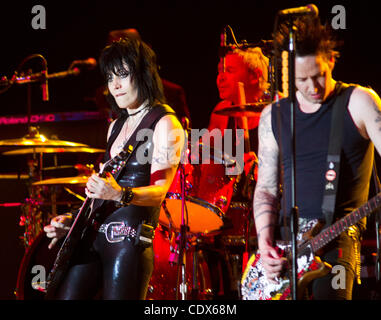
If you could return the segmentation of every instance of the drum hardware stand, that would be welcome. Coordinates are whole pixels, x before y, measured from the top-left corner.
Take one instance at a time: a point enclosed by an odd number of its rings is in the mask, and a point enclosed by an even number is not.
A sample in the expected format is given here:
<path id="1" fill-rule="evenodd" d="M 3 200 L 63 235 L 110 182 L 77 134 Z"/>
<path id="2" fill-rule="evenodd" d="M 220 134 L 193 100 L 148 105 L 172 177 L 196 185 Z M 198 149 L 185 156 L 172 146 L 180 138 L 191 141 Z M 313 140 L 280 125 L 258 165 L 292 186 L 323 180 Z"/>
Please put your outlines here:
<path id="1" fill-rule="evenodd" d="M 169 234 L 172 234 L 172 231 L 174 224 L 173 220 L 169 211 L 166 205 L 166 200 L 164 200 L 162 204 L 163 209 L 168 220 L 169 226 Z"/>
<path id="2" fill-rule="evenodd" d="M 74 192 L 68 188 L 66 187 L 64 187 L 64 190 L 78 199 L 82 201 L 82 202 L 86 200 L 84 197 Z"/>
<path id="3" fill-rule="evenodd" d="M 193 269 L 193 276 L 192 287 L 192 291 L 191 296 L 193 300 L 196 299 L 197 299 L 199 289 L 198 282 L 198 264 L 197 243 L 193 255 L 193 259 L 192 263 Z"/>

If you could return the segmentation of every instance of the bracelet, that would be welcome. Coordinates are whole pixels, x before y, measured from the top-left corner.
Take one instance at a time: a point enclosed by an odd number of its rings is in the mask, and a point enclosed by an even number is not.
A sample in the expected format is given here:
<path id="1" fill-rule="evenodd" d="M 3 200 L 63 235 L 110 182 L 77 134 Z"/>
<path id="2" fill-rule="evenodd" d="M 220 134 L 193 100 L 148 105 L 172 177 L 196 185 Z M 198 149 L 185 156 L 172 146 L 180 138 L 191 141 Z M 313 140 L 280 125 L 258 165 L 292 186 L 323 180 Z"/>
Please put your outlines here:
<path id="1" fill-rule="evenodd" d="M 122 187 L 122 198 L 117 202 L 117 206 L 120 207 L 128 206 L 131 202 L 134 196 L 134 194 L 131 187 Z"/>

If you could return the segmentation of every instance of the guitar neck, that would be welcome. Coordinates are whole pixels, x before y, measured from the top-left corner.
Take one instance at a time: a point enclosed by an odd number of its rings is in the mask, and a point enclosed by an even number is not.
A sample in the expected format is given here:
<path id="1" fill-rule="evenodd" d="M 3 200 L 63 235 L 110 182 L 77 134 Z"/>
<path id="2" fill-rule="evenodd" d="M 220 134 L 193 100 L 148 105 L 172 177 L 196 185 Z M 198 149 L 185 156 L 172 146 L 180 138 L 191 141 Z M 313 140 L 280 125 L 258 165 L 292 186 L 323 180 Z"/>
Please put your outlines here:
<path id="1" fill-rule="evenodd" d="M 381 207 L 381 193 L 379 193 L 368 201 L 368 202 L 336 222 L 330 226 L 321 231 L 317 236 L 308 241 L 311 247 L 313 252 L 316 252 L 349 228 L 351 226 L 355 224 L 365 217 L 369 215 L 376 210 Z"/>

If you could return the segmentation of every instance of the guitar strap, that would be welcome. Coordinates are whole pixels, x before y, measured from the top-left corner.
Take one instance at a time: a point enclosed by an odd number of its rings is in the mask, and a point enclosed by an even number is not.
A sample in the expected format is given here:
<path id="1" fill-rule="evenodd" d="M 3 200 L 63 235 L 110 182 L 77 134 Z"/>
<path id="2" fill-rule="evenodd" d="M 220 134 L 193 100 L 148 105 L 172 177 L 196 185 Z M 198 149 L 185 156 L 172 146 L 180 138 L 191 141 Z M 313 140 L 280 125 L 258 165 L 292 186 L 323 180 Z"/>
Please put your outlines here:
<path id="1" fill-rule="evenodd" d="M 171 114 L 176 115 L 174 111 L 169 105 L 163 104 L 158 104 L 150 109 L 148 113 L 144 117 L 136 129 L 132 134 L 129 139 L 125 144 L 124 148 L 129 145 L 133 148 L 129 156 L 130 157 L 137 148 L 139 144 L 144 141 L 137 141 L 137 136 L 138 132 L 142 129 L 153 129 L 157 122 L 165 115 Z M 112 132 L 109 139 L 108 146 L 106 151 L 105 158 L 109 156 L 109 152 L 112 144 L 115 140 L 119 133 L 126 119 L 125 117 L 118 119 L 114 125 Z M 114 177 L 116 181 L 122 171 L 122 170 L 119 170 L 118 174 Z"/>
<path id="2" fill-rule="evenodd" d="M 338 82 L 337 92 L 338 96 L 334 102 L 331 120 L 331 125 L 327 161 L 327 165 L 325 175 L 324 193 L 322 205 L 322 211 L 325 217 L 326 222 L 326 226 L 331 225 L 333 220 L 333 216 L 335 211 L 337 190 L 339 178 L 341 155 L 341 151 L 344 123 L 344 114 L 348 104 L 350 97 L 355 86 L 342 83 L 343 82 Z"/>

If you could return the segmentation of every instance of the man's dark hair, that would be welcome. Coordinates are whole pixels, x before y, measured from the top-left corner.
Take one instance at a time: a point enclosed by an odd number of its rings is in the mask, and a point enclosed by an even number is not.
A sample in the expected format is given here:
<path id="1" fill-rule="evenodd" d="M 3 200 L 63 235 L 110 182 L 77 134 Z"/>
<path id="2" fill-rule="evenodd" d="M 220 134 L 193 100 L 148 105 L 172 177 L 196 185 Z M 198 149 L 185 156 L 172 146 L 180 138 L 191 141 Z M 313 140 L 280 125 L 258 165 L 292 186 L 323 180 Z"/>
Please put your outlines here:
<path id="1" fill-rule="evenodd" d="M 124 63 L 128 66 L 132 82 L 136 85 L 138 92 L 138 103 L 142 104 L 146 99 L 151 107 L 159 103 L 165 103 L 166 101 L 163 92 L 163 85 L 158 73 L 156 62 L 156 56 L 153 50 L 147 44 L 137 39 L 129 38 L 125 38 L 114 42 L 110 45 L 104 48 L 99 59 L 100 70 L 106 81 L 112 74 L 117 75 L 125 72 L 125 68 Z M 126 114 L 127 110 L 119 108 L 111 94 L 107 94 L 112 109 L 117 115 Z"/>
<path id="2" fill-rule="evenodd" d="M 296 30 L 296 39 L 295 44 L 296 50 L 295 55 L 301 57 L 311 55 L 322 54 L 329 59 L 339 57 L 339 52 L 334 50 L 338 44 L 333 37 L 332 29 L 327 25 L 322 25 L 318 17 L 305 16 L 297 19 L 294 23 Z M 289 27 L 287 23 L 280 26 L 278 31 L 275 36 L 275 41 L 280 51 L 287 50 L 288 45 Z"/>

